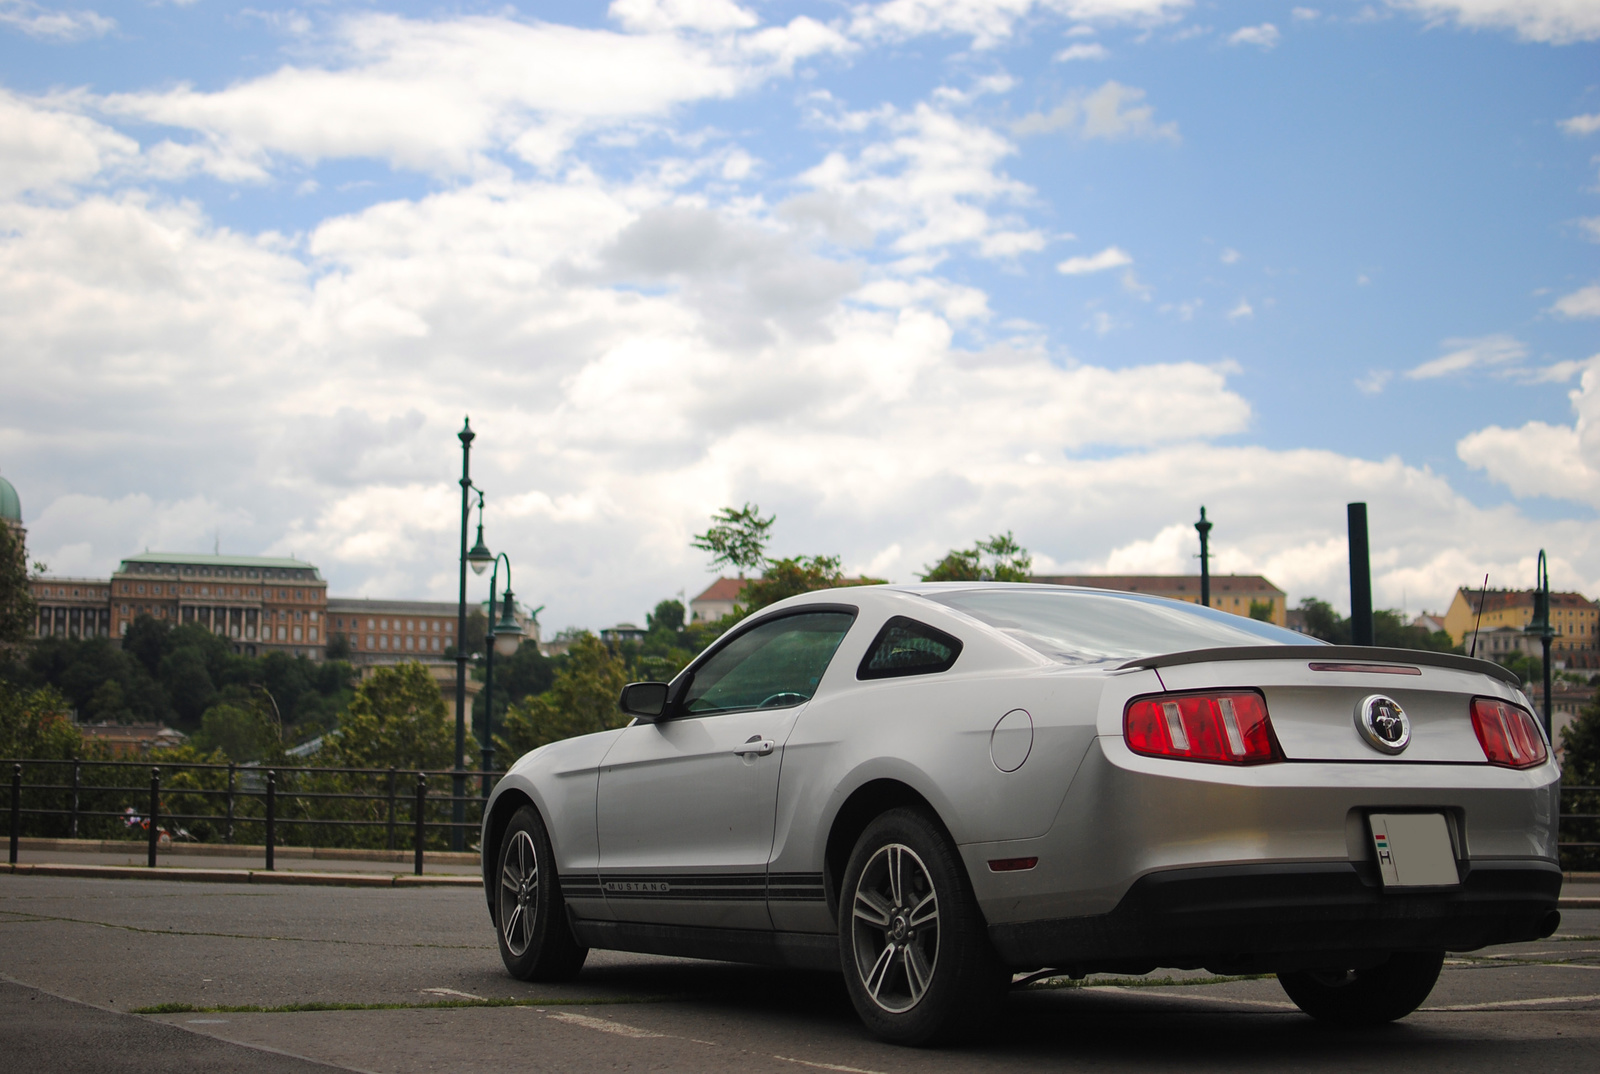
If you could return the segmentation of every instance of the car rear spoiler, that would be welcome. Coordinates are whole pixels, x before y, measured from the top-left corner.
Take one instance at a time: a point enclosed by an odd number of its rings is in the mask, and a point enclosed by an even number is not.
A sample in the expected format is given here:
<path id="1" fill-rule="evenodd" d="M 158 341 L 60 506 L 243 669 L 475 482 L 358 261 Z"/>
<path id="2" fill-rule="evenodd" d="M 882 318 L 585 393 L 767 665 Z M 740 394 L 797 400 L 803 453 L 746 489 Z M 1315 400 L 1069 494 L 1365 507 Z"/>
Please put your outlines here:
<path id="1" fill-rule="evenodd" d="M 1515 672 L 1490 661 L 1450 653 L 1382 647 L 1325 645 L 1270 645 L 1203 649 L 1137 658 L 1120 665 L 1118 669 L 1153 668 L 1211 662 L 1258 660 L 1305 660 L 1309 662 L 1415 666 L 1424 666 L 1485 674 L 1520 689 L 1523 685 Z"/>

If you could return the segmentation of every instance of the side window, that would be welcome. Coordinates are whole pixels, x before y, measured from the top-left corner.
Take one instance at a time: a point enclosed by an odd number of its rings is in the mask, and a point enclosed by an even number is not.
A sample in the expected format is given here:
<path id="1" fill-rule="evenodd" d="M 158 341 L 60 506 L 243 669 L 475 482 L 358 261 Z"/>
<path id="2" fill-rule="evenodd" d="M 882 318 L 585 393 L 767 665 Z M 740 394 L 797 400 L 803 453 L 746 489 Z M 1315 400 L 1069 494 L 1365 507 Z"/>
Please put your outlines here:
<path id="1" fill-rule="evenodd" d="M 939 673 L 947 670 L 954 664 L 964 645 L 959 639 L 928 625 L 903 616 L 895 616 L 888 620 L 870 646 L 857 671 L 857 678 L 862 680 Z"/>
<path id="2" fill-rule="evenodd" d="M 793 707 L 809 700 L 855 617 L 852 613 L 828 611 L 783 616 L 742 633 L 696 669 L 683 703 L 686 713 L 697 715 L 761 708 Z"/>

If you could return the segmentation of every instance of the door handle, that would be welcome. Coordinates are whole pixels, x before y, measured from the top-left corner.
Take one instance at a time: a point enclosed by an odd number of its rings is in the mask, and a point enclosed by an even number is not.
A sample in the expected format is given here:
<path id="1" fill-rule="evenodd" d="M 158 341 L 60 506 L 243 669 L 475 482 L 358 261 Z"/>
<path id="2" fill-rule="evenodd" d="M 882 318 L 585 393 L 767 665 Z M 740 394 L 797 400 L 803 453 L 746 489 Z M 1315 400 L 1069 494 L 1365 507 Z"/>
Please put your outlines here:
<path id="1" fill-rule="evenodd" d="M 734 749 L 733 754 L 743 756 L 753 755 L 758 756 L 770 755 L 775 749 L 775 742 L 770 739 L 765 739 L 760 736 L 753 736 L 750 740 Z"/>

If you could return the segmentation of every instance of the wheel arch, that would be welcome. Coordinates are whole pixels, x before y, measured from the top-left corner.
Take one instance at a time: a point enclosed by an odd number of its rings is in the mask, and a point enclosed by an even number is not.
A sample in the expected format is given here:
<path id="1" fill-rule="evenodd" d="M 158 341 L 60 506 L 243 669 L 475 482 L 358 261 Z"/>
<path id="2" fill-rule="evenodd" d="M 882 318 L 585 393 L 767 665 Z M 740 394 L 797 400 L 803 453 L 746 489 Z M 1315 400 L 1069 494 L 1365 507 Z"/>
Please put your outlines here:
<path id="1" fill-rule="evenodd" d="M 494 883 L 498 867 L 500 843 L 513 815 L 525 805 L 532 806 L 538 813 L 539 807 L 530 796 L 519 788 L 508 787 L 495 797 L 490 807 L 490 812 L 484 827 L 484 835 L 480 848 L 484 893 L 491 917 L 495 915 Z"/>
<path id="2" fill-rule="evenodd" d="M 837 920 L 840 895 L 845 869 L 856 843 L 869 824 L 881 814 L 895 808 L 911 808 L 923 813 L 955 844 L 948 826 L 928 798 L 907 783 L 890 776 L 870 780 L 854 790 L 842 804 L 831 822 L 824 850 L 824 882 L 829 913 Z"/>

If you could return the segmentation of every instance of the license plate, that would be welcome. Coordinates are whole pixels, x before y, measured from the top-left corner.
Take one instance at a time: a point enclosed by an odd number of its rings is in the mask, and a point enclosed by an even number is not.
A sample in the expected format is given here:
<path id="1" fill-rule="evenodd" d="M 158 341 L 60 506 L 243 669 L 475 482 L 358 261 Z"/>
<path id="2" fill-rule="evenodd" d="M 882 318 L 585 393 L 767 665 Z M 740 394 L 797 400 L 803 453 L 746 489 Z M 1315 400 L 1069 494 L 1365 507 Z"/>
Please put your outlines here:
<path id="1" fill-rule="evenodd" d="M 1437 813 L 1416 814 L 1374 814 L 1369 816 L 1370 829 L 1383 883 L 1386 888 L 1453 886 L 1461 882 L 1445 816 Z"/>

